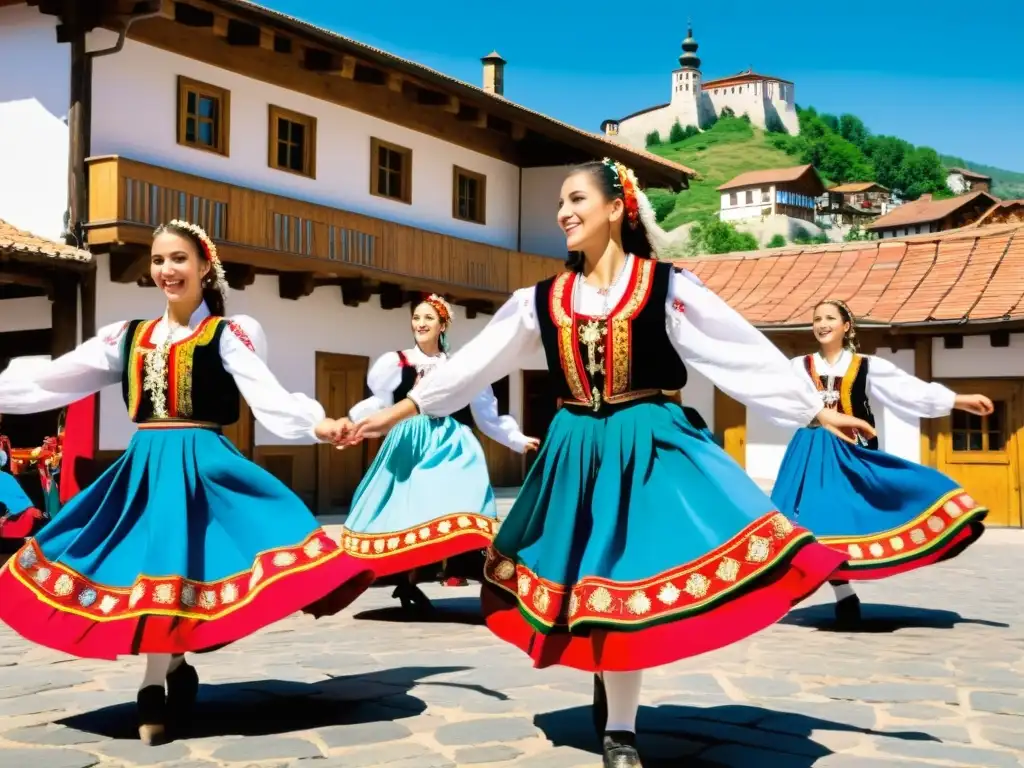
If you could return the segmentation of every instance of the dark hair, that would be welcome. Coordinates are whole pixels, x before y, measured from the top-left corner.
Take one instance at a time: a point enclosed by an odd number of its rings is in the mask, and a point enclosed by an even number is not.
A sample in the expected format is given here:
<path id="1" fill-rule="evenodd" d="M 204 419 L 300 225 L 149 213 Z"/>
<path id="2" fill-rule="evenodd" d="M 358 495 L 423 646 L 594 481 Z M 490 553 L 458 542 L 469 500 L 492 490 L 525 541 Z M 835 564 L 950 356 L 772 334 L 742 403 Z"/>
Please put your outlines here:
<path id="1" fill-rule="evenodd" d="M 843 347 L 852 352 L 856 352 L 859 348 L 859 343 L 856 332 L 856 319 L 849 307 L 843 301 L 835 299 L 827 299 L 817 303 L 814 308 L 816 311 L 820 306 L 827 305 L 834 307 L 838 312 L 844 323 L 849 323 L 850 327 L 844 334 L 843 341 Z"/>
<path id="2" fill-rule="evenodd" d="M 207 305 L 212 315 L 222 317 L 226 314 L 225 300 L 223 294 L 215 284 L 216 274 L 212 267 L 203 280 L 202 291 L 202 299 Z M 154 239 L 163 234 L 172 234 L 184 238 L 193 244 L 199 257 L 209 262 L 209 256 L 205 246 L 200 238 L 191 230 L 173 223 L 165 223 L 157 227 L 153 234 Z"/>
<path id="3" fill-rule="evenodd" d="M 572 168 L 567 177 L 581 173 L 589 173 L 606 200 L 626 199 L 617 171 L 604 161 L 591 161 Z M 635 228 L 627 223 L 624 215 L 621 237 L 623 250 L 640 258 L 654 258 L 654 250 L 648 238 L 646 228 L 642 219 L 638 219 Z M 584 254 L 580 251 L 569 251 L 565 263 L 568 269 L 577 272 L 581 271 L 584 263 Z"/>
<path id="4" fill-rule="evenodd" d="M 447 328 L 451 326 L 450 318 L 446 321 L 443 315 L 434 304 L 428 299 L 428 295 L 424 295 L 413 299 L 410 304 L 410 317 L 414 316 L 416 308 L 423 304 L 425 304 L 433 309 L 438 315 L 439 321 L 444 328 L 440 333 L 438 341 L 440 349 L 446 354 L 450 354 L 451 346 L 447 336 Z"/>

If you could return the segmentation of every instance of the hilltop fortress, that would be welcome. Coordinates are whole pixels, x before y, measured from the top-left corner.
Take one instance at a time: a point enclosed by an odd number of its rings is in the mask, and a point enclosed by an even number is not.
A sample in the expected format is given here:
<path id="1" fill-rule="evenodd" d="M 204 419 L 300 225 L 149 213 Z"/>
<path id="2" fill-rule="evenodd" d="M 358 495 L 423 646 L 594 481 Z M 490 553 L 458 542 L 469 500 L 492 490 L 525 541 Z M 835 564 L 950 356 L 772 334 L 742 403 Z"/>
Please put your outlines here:
<path id="1" fill-rule="evenodd" d="M 605 120 L 600 127 L 604 134 L 631 146 L 644 147 L 648 135 L 657 130 L 662 140 L 667 140 L 673 124 L 678 121 L 683 128 L 691 125 L 702 128 L 708 125 L 728 107 L 737 116 L 748 115 L 753 125 L 765 129 L 773 124 L 782 126 L 791 135 L 799 134 L 799 124 L 795 106 L 795 85 L 790 81 L 759 74 L 750 69 L 731 76 L 704 81 L 700 70 L 701 61 L 697 54 L 698 47 L 691 26 L 681 47 L 683 52 L 679 59 L 680 67 L 671 73 L 671 100 L 667 103 L 649 107 L 616 120 Z"/>

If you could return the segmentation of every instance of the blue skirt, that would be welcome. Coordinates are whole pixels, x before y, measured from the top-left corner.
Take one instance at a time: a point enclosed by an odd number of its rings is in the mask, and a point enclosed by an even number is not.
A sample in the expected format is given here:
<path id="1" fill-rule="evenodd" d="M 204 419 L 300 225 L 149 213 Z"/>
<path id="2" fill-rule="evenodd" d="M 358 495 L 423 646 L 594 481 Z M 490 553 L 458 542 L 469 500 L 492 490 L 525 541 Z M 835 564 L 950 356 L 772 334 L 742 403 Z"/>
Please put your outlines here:
<path id="1" fill-rule="evenodd" d="M 0 538 L 17 539 L 22 539 L 30 535 L 36 520 L 43 517 L 42 513 L 38 510 L 14 476 L 6 472 L 0 471 Z"/>
<path id="2" fill-rule="evenodd" d="M 841 576 L 847 579 L 878 579 L 956 556 L 983 533 L 987 509 L 978 505 L 956 482 L 938 471 L 884 452 L 846 443 L 822 428 L 799 429 L 788 447 L 772 493 L 772 500 L 788 518 L 813 532 L 822 542 L 848 554 L 851 559 L 843 566 Z"/>
<path id="3" fill-rule="evenodd" d="M 488 625 L 497 635 L 528 653 L 538 667 L 559 664 L 592 671 L 645 669 L 722 647 L 771 625 L 828 579 L 846 557 L 815 542 L 812 535 L 777 513 L 770 500 L 704 430 L 693 425 L 678 402 L 658 399 L 637 401 L 597 413 L 566 406 L 558 412 L 519 495 L 489 550 L 482 598 Z"/>
<path id="4" fill-rule="evenodd" d="M 343 547 L 351 557 L 365 561 L 377 577 L 381 578 L 439 563 L 466 553 L 479 553 L 489 545 L 497 528 L 497 510 L 483 449 L 469 428 L 450 417 L 438 418 L 420 415 L 397 424 L 387 435 L 374 461 L 356 490 L 342 536 Z"/>
<path id="5" fill-rule="evenodd" d="M 32 641 L 79 657 L 110 658 L 133 653 L 176 653 L 209 650 L 229 643 L 300 610 L 323 616 L 344 606 L 348 582 L 369 584 L 373 575 L 353 568 L 298 497 L 281 482 L 240 454 L 216 429 L 141 425 L 123 455 L 91 485 L 76 496 L 0 570 L 0 619 Z"/>

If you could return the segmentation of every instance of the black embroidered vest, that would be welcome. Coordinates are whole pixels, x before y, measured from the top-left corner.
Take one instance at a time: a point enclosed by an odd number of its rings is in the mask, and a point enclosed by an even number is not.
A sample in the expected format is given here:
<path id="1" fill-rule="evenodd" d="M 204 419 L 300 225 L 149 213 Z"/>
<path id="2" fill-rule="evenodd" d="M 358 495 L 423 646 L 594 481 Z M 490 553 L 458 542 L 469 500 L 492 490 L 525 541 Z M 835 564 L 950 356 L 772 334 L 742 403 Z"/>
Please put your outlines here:
<path id="1" fill-rule="evenodd" d="M 419 378 L 419 373 L 414 364 L 409 361 L 403 351 L 397 351 L 401 371 L 401 380 L 399 386 L 393 391 L 393 402 L 397 403 L 406 397 L 416 384 Z M 468 406 L 450 415 L 452 418 L 473 429 L 474 423 L 470 407 Z"/>
<path id="2" fill-rule="evenodd" d="M 212 316 L 203 320 L 189 336 L 171 345 L 169 349 L 162 397 L 155 397 L 143 386 L 147 375 L 146 361 L 149 351 L 155 348 L 151 336 L 159 320 L 136 320 L 129 323 L 123 335 L 123 356 L 122 394 L 132 421 L 137 423 L 163 419 L 177 419 L 206 422 L 227 426 L 238 421 L 240 414 L 240 394 L 232 376 L 225 370 L 220 354 L 221 335 L 228 330 L 228 320 Z"/>
<path id="3" fill-rule="evenodd" d="M 831 377 L 817 373 L 813 355 L 804 356 L 804 368 L 820 393 L 826 406 L 837 410 L 841 413 L 859 418 L 875 427 L 875 420 L 870 407 L 867 384 L 869 368 L 869 359 L 855 353 L 844 376 Z M 860 444 L 872 449 L 878 449 L 878 438 L 859 438 Z"/>
<path id="4" fill-rule="evenodd" d="M 605 320 L 577 314 L 573 311 L 573 285 L 582 275 L 566 272 L 537 284 L 535 291 L 536 313 L 549 370 L 564 373 L 555 383 L 556 393 L 563 402 L 589 405 L 598 412 L 604 403 L 617 404 L 683 388 L 687 379 L 686 369 L 671 343 L 666 330 L 665 306 L 673 267 L 667 263 L 634 257 L 625 293 Z"/>

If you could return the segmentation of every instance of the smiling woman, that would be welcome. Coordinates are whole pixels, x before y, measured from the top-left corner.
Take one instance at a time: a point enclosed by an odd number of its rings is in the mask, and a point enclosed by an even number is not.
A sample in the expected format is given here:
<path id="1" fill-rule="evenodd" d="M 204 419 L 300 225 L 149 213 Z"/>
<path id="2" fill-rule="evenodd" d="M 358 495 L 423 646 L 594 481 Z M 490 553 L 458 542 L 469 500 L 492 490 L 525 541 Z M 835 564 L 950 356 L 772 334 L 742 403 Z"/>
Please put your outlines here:
<path id="1" fill-rule="evenodd" d="M 249 316 L 224 317 L 224 277 L 214 244 L 200 227 L 176 220 L 155 231 L 150 273 L 168 301 L 162 318 L 114 323 L 73 351 L 25 374 L 0 377 L 0 413 L 27 413 L 61 407 L 119 382 L 129 414 L 139 428 L 125 452 L 107 471 L 75 497 L 0 570 L 0 618 L 29 640 L 76 656 L 111 659 L 128 654 L 147 654 L 146 673 L 138 695 L 139 737 L 148 744 L 162 741 L 185 724 L 199 686 L 196 670 L 184 662 L 184 653 L 216 649 L 300 610 L 319 616 L 336 612 L 373 579 L 363 563 L 344 559 L 338 545 L 320 528 L 304 504 L 284 484 L 242 456 L 222 434 L 222 428 L 238 420 L 241 395 L 263 426 L 283 438 L 316 440 L 329 437 L 334 426 L 315 400 L 285 391 L 265 364 L 266 345 L 261 326 Z"/>

